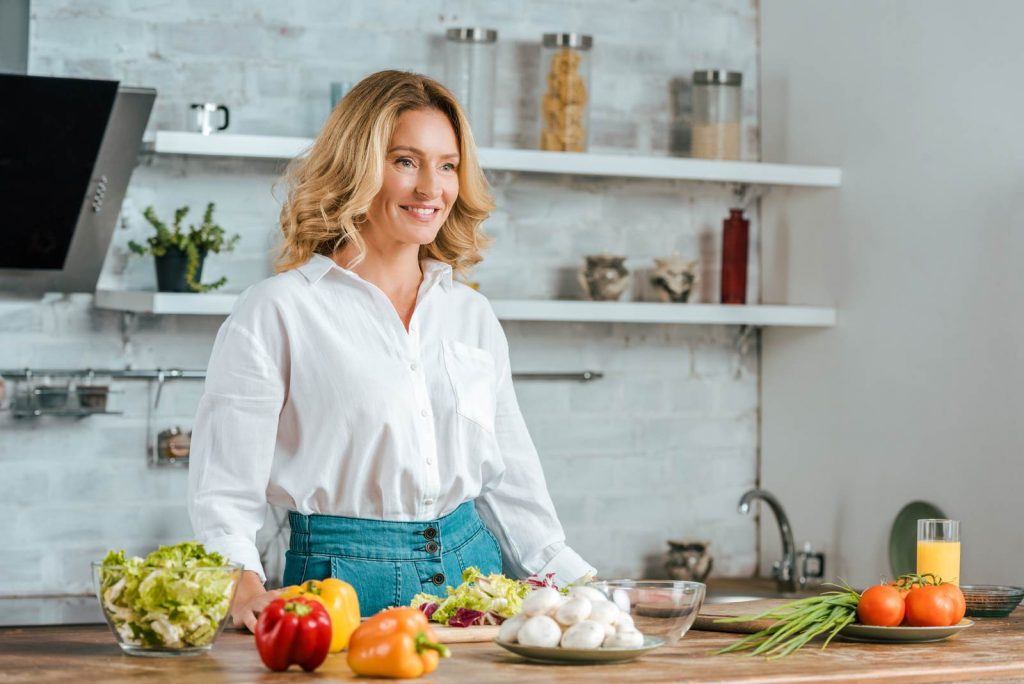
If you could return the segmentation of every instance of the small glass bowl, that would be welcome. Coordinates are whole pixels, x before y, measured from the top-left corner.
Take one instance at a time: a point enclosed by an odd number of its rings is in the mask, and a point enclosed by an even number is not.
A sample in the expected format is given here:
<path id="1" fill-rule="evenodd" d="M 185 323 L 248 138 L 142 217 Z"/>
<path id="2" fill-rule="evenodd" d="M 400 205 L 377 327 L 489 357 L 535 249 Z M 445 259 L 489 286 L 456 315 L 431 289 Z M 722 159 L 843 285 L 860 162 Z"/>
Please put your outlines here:
<path id="1" fill-rule="evenodd" d="M 226 623 L 242 569 L 240 564 L 210 567 L 145 568 L 145 573 L 135 587 L 140 588 L 148 581 L 156 585 L 145 598 L 150 603 L 144 611 L 137 610 L 141 592 L 136 588 L 130 601 L 123 598 L 126 585 L 121 583 L 126 577 L 125 566 L 105 566 L 100 562 L 92 562 L 93 579 L 103 614 L 121 649 L 131 656 L 177 656 L 200 655 L 209 651 Z M 172 588 L 174 595 L 161 598 L 160 588 Z M 191 602 L 181 599 L 192 596 Z"/>
<path id="2" fill-rule="evenodd" d="M 974 617 L 1007 617 L 1014 611 L 1024 598 L 1024 588 L 1009 586 L 987 585 L 962 585 L 960 588 L 964 595 L 966 604 L 966 615 Z"/>
<path id="3" fill-rule="evenodd" d="M 698 582 L 670 580 L 637 580 L 623 579 L 591 582 L 590 586 L 602 592 L 621 610 L 630 614 L 637 629 L 644 634 L 663 638 L 670 647 L 678 642 L 692 626 L 704 601 L 706 590 L 705 584 Z"/>

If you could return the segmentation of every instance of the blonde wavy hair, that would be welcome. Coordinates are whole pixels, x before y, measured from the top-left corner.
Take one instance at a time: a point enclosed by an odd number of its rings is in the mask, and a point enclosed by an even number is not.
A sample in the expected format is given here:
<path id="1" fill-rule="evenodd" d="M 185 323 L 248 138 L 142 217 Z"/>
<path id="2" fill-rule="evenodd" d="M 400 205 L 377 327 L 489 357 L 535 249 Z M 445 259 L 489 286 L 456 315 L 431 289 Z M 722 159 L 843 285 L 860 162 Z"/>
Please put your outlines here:
<path id="1" fill-rule="evenodd" d="M 292 161 L 281 180 L 289 189 L 279 220 L 284 239 L 275 266 L 278 273 L 300 266 L 316 253 L 330 257 L 340 247 L 351 242 L 358 252 L 350 267 L 365 258 L 366 244 L 359 231 L 373 200 L 382 187 L 385 158 L 400 115 L 406 111 L 432 109 L 443 113 L 452 124 L 459 147 L 460 161 L 457 168 L 459 187 L 457 199 L 434 241 L 420 247 L 420 259 L 428 257 L 450 264 L 456 274 L 464 276 L 468 269 L 482 260 L 480 253 L 490 242 L 479 226 L 495 207 L 479 162 L 468 120 L 453 94 L 437 81 L 415 73 L 387 70 L 370 75 L 355 86 L 333 110 L 307 155 Z"/>

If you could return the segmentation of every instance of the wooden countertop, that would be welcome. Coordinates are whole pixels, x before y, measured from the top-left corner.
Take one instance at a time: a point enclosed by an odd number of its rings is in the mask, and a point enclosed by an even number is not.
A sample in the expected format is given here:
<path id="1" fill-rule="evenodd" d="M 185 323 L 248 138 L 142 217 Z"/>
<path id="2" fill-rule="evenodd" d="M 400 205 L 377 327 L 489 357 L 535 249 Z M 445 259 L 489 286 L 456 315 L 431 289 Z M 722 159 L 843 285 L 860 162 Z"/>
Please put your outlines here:
<path id="1" fill-rule="evenodd" d="M 608 681 L 615 682 L 877 682 L 944 682 L 1024 680 L 1024 607 L 1006 619 L 976 619 L 977 624 L 950 641 L 913 645 L 882 645 L 833 642 L 825 652 L 811 647 L 776 662 L 742 655 L 712 656 L 709 652 L 732 642 L 738 635 L 692 630 L 677 646 L 660 650 L 630 663 L 595 666 L 556 666 L 530 663 L 490 643 L 454 645 L 452 658 L 442 662 L 440 669 L 422 681 L 503 683 Z M 343 655 L 333 656 L 315 673 L 308 675 L 295 668 L 285 673 L 271 673 L 262 664 L 249 634 L 232 630 L 222 634 L 211 653 L 199 657 L 151 658 L 123 656 L 106 625 L 0 628 L 0 682 L 137 682 L 158 683 L 203 682 L 254 682 L 347 681 L 356 679 L 347 667 Z"/>

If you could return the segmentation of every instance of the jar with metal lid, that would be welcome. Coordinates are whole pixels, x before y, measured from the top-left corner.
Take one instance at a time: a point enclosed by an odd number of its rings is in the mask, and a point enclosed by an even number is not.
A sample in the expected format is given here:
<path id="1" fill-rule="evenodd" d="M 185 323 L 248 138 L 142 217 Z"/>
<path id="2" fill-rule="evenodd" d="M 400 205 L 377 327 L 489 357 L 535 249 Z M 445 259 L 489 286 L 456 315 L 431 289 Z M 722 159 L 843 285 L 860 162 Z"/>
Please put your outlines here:
<path id="1" fill-rule="evenodd" d="M 446 32 L 445 71 L 445 83 L 462 105 L 469 119 L 475 141 L 478 146 L 486 147 L 493 145 L 494 93 L 496 77 L 496 52 L 497 30 L 482 28 L 451 28 Z"/>
<path id="2" fill-rule="evenodd" d="M 541 61 L 541 78 L 542 82 L 540 150 L 583 152 L 588 148 L 589 126 L 592 36 L 573 33 L 551 33 L 543 35 Z"/>
<path id="3" fill-rule="evenodd" d="M 693 73 L 692 101 L 693 105 L 692 156 L 697 158 L 737 160 L 741 158 L 741 95 L 742 73 L 719 70 L 700 70 Z"/>

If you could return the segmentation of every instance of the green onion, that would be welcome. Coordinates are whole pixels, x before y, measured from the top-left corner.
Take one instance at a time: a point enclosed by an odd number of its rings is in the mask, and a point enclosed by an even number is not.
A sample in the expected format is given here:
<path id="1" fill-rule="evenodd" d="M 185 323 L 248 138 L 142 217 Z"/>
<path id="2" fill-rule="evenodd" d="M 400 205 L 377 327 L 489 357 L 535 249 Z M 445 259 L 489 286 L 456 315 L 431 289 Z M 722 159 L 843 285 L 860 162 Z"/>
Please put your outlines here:
<path id="1" fill-rule="evenodd" d="M 750 650 L 750 655 L 765 655 L 770 659 L 781 658 L 800 648 L 816 637 L 828 633 L 822 648 L 824 649 L 843 628 L 855 621 L 857 607 L 860 597 L 856 591 L 847 586 L 841 586 L 838 591 L 830 591 L 818 596 L 796 600 L 758 614 L 718 619 L 715 623 L 732 623 L 771 619 L 776 621 L 768 628 L 747 636 L 720 650 L 716 654 Z"/>

